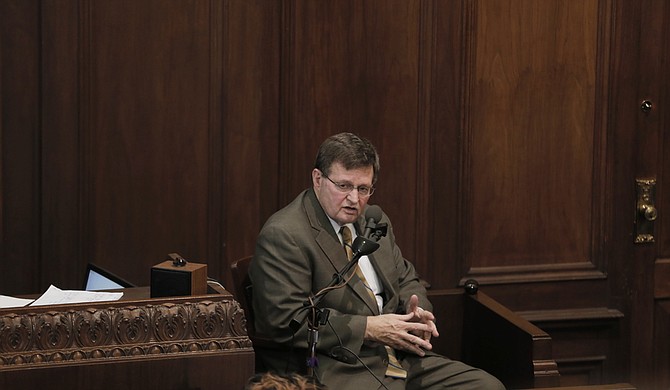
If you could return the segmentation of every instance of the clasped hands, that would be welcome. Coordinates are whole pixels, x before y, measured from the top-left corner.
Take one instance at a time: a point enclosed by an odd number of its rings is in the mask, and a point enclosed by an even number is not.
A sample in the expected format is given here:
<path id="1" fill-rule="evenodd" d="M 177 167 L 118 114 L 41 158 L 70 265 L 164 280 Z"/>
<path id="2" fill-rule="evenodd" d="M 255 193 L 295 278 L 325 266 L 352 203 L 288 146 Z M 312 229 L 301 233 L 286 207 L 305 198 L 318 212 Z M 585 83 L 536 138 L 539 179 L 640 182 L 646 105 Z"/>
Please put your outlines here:
<path id="1" fill-rule="evenodd" d="M 406 314 L 386 314 L 367 317 L 367 323 L 365 335 L 366 342 L 378 342 L 392 347 L 397 350 L 401 350 L 413 353 L 419 356 L 425 356 L 425 350 L 432 350 L 431 337 L 439 337 L 435 322 L 435 316 L 429 311 L 425 310 L 418 306 L 418 297 L 413 294 L 407 305 Z"/>

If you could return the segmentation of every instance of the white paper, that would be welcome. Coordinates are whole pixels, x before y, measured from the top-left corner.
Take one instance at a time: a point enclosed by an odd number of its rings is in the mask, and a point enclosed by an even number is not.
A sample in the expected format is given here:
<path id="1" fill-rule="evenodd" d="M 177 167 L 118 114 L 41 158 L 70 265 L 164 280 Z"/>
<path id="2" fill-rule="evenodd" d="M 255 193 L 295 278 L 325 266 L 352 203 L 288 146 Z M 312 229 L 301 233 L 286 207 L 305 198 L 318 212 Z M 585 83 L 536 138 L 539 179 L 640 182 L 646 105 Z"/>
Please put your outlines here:
<path id="1" fill-rule="evenodd" d="M 8 296 L 0 295 L 0 308 L 10 308 L 23 307 L 29 304 L 35 300 L 32 299 L 27 299 L 19 298 Z"/>
<path id="2" fill-rule="evenodd" d="M 51 285 L 47 291 L 29 306 L 37 306 L 80 303 L 107 301 L 112 301 L 119 300 L 123 294 L 122 292 L 99 292 L 75 290 L 62 290 L 52 285 Z"/>

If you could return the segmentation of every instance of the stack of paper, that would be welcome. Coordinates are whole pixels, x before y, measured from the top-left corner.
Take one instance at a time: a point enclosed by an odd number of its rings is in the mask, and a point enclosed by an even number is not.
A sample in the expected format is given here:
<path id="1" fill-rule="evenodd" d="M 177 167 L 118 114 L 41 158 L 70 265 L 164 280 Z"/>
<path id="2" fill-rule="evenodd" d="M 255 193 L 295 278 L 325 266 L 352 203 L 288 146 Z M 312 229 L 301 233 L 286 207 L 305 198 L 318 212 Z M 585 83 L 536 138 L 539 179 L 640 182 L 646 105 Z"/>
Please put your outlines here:
<path id="1" fill-rule="evenodd" d="M 30 306 L 39 306 L 65 304 L 82 303 L 90 302 L 111 301 L 119 300 L 123 296 L 123 292 L 103 292 L 72 290 L 62 290 L 52 285 L 37 300 L 18 298 L 0 295 L 0 308 L 6 308 Z"/>

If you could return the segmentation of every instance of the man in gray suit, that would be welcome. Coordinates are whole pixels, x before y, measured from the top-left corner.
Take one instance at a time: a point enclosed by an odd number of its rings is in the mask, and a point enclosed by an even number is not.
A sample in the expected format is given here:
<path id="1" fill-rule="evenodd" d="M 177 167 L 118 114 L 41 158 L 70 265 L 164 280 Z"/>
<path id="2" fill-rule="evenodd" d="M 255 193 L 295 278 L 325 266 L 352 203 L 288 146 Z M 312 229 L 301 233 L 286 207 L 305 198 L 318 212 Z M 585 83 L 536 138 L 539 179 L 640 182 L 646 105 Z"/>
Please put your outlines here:
<path id="1" fill-rule="evenodd" d="M 349 263 L 347 245 L 366 229 L 365 212 L 379 173 L 379 159 L 376 149 L 368 140 L 350 133 L 340 133 L 326 139 L 319 149 L 312 175 L 312 188 L 304 191 L 292 202 L 269 218 L 259 234 L 250 272 L 253 287 L 253 304 L 256 334 L 271 341 L 274 347 L 258 347 L 256 351 L 266 369 L 281 372 L 307 372 L 332 389 L 444 389 L 504 389 L 503 385 L 488 373 L 431 352 L 431 337 L 439 337 L 431 305 L 411 263 L 405 259 L 396 244 L 392 224 L 383 212 L 377 225 L 387 224 L 387 234 L 378 241 L 379 247 L 372 254 L 360 257 L 357 268 L 353 268 L 335 288 L 323 289 L 331 284 L 334 275 Z M 317 308 L 326 310 L 319 319 L 308 303 L 314 295 L 320 296 Z M 317 359 L 308 359 L 308 352 L 314 344 Z M 310 321 L 317 332 L 308 330 Z"/>

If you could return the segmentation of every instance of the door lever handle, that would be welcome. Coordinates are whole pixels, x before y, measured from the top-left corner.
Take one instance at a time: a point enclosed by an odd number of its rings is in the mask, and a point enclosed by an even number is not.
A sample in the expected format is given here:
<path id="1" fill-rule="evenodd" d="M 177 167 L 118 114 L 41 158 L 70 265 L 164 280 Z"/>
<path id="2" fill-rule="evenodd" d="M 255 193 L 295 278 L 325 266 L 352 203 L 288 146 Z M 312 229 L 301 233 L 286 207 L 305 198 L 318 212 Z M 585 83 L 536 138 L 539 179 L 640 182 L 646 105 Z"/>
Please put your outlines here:
<path id="1" fill-rule="evenodd" d="M 635 238 L 635 243 L 647 243 L 654 242 L 654 222 L 658 216 L 658 212 L 655 206 L 655 191 L 656 179 L 636 179 L 637 205 L 636 221 L 635 226 L 636 231 Z"/>
<path id="2" fill-rule="evenodd" d="M 647 221 L 652 221 L 656 220 L 657 216 L 657 212 L 656 208 L 652 205 L 647 204 L 643 204 L 639 206 L 639 211 Z"/>

